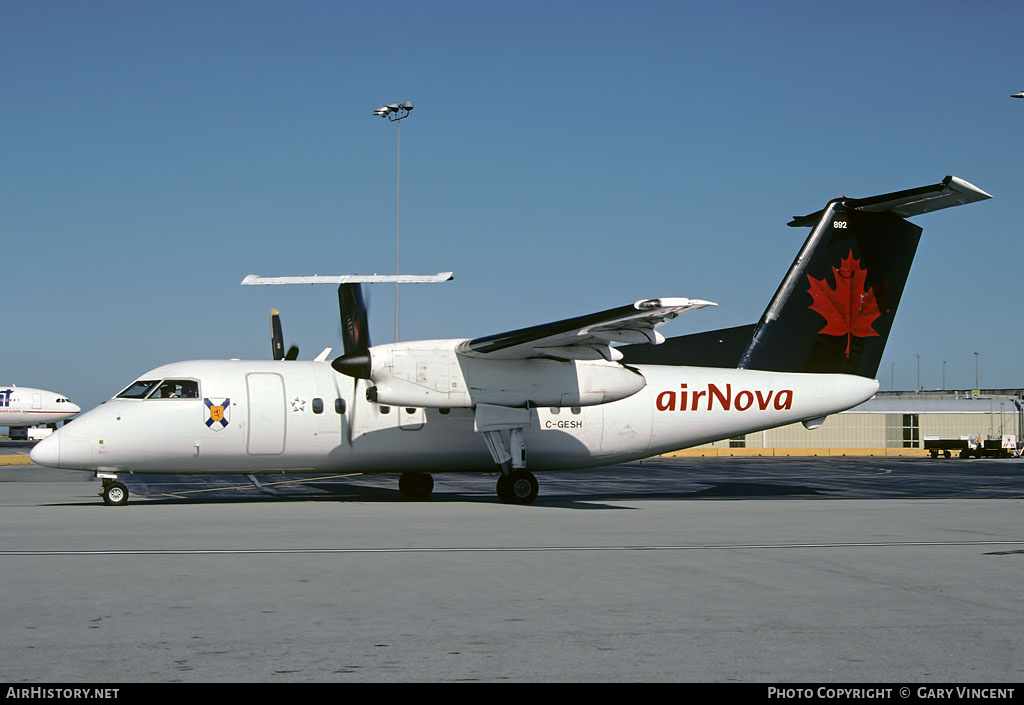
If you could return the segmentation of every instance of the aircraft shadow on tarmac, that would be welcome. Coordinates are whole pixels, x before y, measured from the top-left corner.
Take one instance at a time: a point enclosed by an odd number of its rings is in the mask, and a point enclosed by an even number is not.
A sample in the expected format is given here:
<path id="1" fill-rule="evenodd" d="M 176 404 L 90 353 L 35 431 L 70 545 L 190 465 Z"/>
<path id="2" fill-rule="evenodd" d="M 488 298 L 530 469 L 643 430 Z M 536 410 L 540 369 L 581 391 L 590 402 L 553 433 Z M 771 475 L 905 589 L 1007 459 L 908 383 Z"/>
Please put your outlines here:
<path id="1" fill-rule="evenodd" d="M 687 501 L 718 500 L 871 499 L 1024 498 L 1024 464 L 1019 461 L 935 461 L 919 458 L 844 458 L 714 459 L 663 459 L 592 469 L 537 474 L 542 488 L 533 506 L 584 509 L 626 509 L 619 503 L 631 500 L 668 500 Z M 434 491 L 428 500 L 405 499 L 398 490 L 397 475 L 300 476 L 286 475 L 260 476 L 259 488 L 242 476 L 135 475 L 123 479 L 131 494 L 130 504 L 229 504 L 283 502 L 419 502 L 500 503 L 495 494 L 496 473 L 436 474 Z M 104 506 L 98 497 L 96 506 Z"/>
<path id="2" fill-rule="evenodd" d="M 131 494 L 130 503 L 157 505 L 186 505 L 291 502 L 417 502 L 500 503 L 490 486 L 495 482 L 490 477 L 477 478 L 474 483 L 480 487 L 460 491 L 439 488 L 426 500 L 405 499 L 398 490 L 396 477 L 393 486 L 293 480 L 285 486 L 265 487 L 235 485 L 197 489 L 168 488 L 156 483 L 138 484 L 130 480 L 126 483 Z M 701 484 L 700 488 L 684 491 L 659 491 L 652 488 L 653 483 L 644 483 L 646 490 L 631 490 L 624 488 L 551 488 L 534 502 L 534 506 L 586 509 L 621 509 L 625 508 L 608 502 L 630 500 L 741 499 L 789 498 L 823 494 L 818 489 L 806 486 L 759 483 L 729 483 Z M 379 479 L 386 483 L 387 475 Z"/>

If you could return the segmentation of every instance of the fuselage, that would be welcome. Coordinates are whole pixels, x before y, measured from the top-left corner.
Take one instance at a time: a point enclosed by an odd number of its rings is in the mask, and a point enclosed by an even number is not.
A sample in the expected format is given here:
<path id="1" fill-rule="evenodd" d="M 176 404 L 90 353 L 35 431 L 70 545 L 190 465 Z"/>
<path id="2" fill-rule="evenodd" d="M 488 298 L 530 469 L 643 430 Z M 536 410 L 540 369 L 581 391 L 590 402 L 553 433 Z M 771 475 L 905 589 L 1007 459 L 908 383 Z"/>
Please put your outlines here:
<path id="1" fill-rule="evenodd" d="M 86 413 L 35 446 L 31 458 L 40 465 L 95 471 L 151 473 L 400 472 L 493 471 L 494 462 L 480 433 L 476 432 L 471 408 L 424 408 L 388 406 L 366 400 L 369 383 L 336 373 L 327 362 L 233 360 L 176 362 L 150 371 L 125 392 Z M 632 460 L 794 422 L 820 418 L 864 402 L 878 390 L 876 380 L 841 374 L 794 374 L 735 369 L 650 365 L 637 365 L 647 384 L 626 399 L 590 406 L 532 408 L 525 436 L 528 468 L 535 471 L 581 468 Z"/>
<path id="2" fill-rule="evenodd" d="M 80 407 L 69 401 L 65 395 L 45 390 L 12 385 L 10 386 L 0 386 L 0 426 L 20 427 L 54 423 L 65 420 L 81 411 Z"/>

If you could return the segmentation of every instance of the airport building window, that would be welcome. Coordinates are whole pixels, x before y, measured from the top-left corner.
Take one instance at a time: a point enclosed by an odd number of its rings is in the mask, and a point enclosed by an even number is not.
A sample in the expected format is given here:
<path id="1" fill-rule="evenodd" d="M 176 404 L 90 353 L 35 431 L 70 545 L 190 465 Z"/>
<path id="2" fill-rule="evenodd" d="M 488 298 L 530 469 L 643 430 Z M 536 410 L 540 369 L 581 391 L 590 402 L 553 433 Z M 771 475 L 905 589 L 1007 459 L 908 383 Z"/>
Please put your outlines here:
<path id="1" fill-rule="evenodd" d="M 746 436 L 744 435 L 742 436 L 734 437 L 729 439 L 729 448 L 746 448 Z"/>
<path id="2" fill-rule="evenodd" d="M 920 426 L 918 414 L 886 414 L 885 439 L 886 448 L 917 448 L 921 446 L 920 439 Z"/>
<path id="3" fill-rule="evenodd" d="M 902 414 L 903 427 L 902 431 L 904 448 L 915 448 L 920 447 L 920 439 L 919 416 L 916 414 Z"/>
<path id="4" fill-rule="evenodd" d="M 324 409 L 324 404 L 322 398 L 314 398 L 312 401 L 312 409 L 315 414 L 322 414 Z"/>
<path id="5" fill-rule="evenodd" d="M 340 415 L 345 413 L 346 407 L 345 400 L 341 398 L 336 398 L 334 406 L 336 413 Z"/>

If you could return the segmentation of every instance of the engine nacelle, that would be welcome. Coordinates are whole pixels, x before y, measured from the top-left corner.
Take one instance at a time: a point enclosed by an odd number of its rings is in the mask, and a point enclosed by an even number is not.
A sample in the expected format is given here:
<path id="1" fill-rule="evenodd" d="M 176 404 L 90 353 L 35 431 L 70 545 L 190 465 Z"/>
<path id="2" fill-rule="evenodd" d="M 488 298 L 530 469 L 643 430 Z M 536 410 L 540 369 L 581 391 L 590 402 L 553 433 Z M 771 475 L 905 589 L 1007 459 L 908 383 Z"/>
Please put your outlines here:
<path id="1" fill-rule="evenodd" d="M 616 363 L 603 360 L 564 361 L 544 359 L 504 360 L 458 354 L 455 349 L 464 340 L 456 339 L 378 345 L 370 349 L 371 366 L 370 377 L 374 385 L 368 392 L 368 398 L 384 405 L 439 408 L 464 407 L 486 404 L 514 407 L 557 407 L 588 406 L 611 402 L 631 396 L 646 387 L 646 380 L 640 373 Z"/>

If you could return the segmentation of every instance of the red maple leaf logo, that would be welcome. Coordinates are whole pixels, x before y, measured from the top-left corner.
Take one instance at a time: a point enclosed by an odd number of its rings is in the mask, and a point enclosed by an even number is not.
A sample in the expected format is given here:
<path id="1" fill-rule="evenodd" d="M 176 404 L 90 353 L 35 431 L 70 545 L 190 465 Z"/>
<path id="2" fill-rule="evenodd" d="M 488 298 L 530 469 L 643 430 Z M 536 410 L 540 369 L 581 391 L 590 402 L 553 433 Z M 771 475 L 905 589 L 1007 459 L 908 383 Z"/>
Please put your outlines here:
<path id="1" fill-rule="evenodd" d="M 872 328 L 872 322 L 881 315 L 876 297 L 872 289 L 864 290 L 867 271 L 860 266 L 860 260 L 854 258 L 851 249 L 849 255 L 841 260 L 839 269 L 832 267 L 835 283 L 834 288 L 829 285 L 825 278 L 819 280 L 808 275 L 810 285 L 809 292 L 813 300 L 810 308 L 826 319 L 826 325 L 817 333 L 835 336 L 847 336 L 845 355 L 849 358 L 852 336 L 869 337 L 880 335 Z"/>

